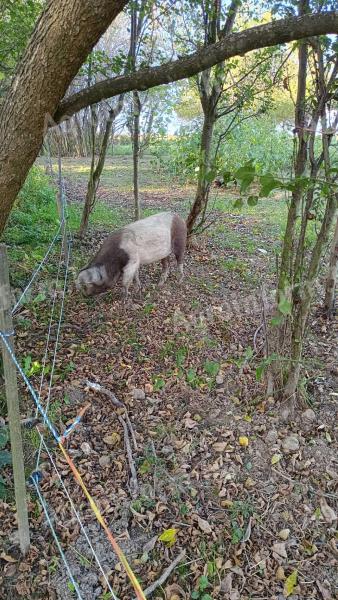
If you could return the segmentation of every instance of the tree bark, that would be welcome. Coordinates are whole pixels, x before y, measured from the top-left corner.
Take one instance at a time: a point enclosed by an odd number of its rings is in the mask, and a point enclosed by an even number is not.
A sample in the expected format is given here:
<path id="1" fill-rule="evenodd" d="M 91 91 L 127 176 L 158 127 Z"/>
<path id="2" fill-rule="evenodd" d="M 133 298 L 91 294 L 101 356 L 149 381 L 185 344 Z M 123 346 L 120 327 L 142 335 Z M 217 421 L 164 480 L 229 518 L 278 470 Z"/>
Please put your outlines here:
<path id="1" fill-rule="evenodd" d="M 199 170 L 196 195 L 187 220 L 187 231 L 189 236 L 192 234 L 194 226 L 198 218 L 205 208 L 208 200 L 210 185 L 206 177 L 210 167 L 211 148 L 215 118 L 213 110 L 211 113 L 205 113 L 204 117 L 200 148 L 200 153 Z"/>
<path id="2" fill-rule="evenodd" d="M 338 219 L 337 217 L 334 235 L 331 248 L 329 266 L 325 289 L 325 293 L 324 308 L 326 313 L 328 317 L 332 316 L 334 310 L 335 300 L 335 294 L 337 278 L 338 262 Z"/>
<path id="3" fill-rule="evenodd" d="M 312 36 L 338 33 L 338 12 L 331 11 L 324 13 L 317 13 L 300 17 L 291 17 L 255 27 L 236 33 L 231 34 L 217 42 L 190 55 L 176 61 L 172 61 L 156 67 L 142 69 L 137 72 L 98 82 L 91 89 L 82 91 L 72 95 L 62 101 L 54 116 L 56 121 L 71 115 L 89 105 L 125 92 L 136 90 L 140 91 L 196 75 L 196 74 L 205 70 L 232 57 L 245 54 L 253 50 L 265 47 L 269 47 Z"/>
<path id="4" fill-rule="evenodd" d="M 199 154 L 199 167 L 197 188 L 194 202 L 189 213 L 187 220 L 187 232 L 189 237 L 192 234 L 197 221 L 202 214 L 200 222 L 203 222 L 205 215 L 209 198 L 210 182 L 207 176 L 211 165 L 211 152 L 214 126 L 218 117 L 217 110 L 217 106 L 222 94 L 222 89 L 224 85 L 226 76 L 223 62 L 215 69 L 215 73 L 208 69 L 202 73 L 198 81 L 199 94 L 204 117 Z M 232 0 L 229 8 L 228 15 L 223 30 L 220 30 L 221 4 L 216 0 L 212 14 L 205 13 L 205 43 L 207 47 L 216 42 L 218 38 L 220 39 L 230 35 L 235 22 L 236 15 L 240 4 L 240 0 Z"/>
<path id="5" fill-rule="evenodd" d="M 89 219 L 91 213 L 95 205 L 97 192 L 105 162 L 108 146 L 113 125 L 117 117 L 122 110 L 123 106 L 124 96 L 121 95 L 116 106 L 112 109 L 109 112 L 100 148 L 99 157 L 95 168 L 95 138 L 92 142 L 92 157 L 90 173 L 87 189 L 86 197 L 78 236 L 83 237 L 88 227 Z"/>
<path id="6" fill-rule="evenodd" d="M 54 114 L 69 85 L 87 56 L 102 34 L 126 4 L 128 0 L 101 0 L 97 3 L 90 0 L 50 0 L 38 21 L 27 48 L 19 65 L 10 88 L 0 107 L 0 234 L 3 229 L 14 201 L 40 149 L 49 116 Z"/>
<path id="7" fill-rule="evenodd" d="M 133 184 L 134 206 L 134 216 L 135 220 L 141 219 L 141 212 L 139 194 L 139 163 L 140 141 L 140 112 L 141 106 L 138 92 L 134 90 L 133 95 L 133 129 L 132 136 L 133 158 Z"/>

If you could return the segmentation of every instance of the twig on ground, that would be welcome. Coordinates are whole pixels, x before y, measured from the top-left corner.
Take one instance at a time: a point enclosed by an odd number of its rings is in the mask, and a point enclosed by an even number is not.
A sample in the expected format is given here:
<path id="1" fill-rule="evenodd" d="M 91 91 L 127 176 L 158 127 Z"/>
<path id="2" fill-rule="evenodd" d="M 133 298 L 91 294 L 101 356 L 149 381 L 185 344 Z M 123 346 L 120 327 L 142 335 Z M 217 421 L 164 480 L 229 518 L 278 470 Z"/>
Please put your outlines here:
<path id="1" fill-rule="evenodd" d="M 137 474 L 130 444 L 127 424 L 126 423 L 123 417 L 119 415 L 118 418 L 123 428 L 124 434 L 124 440 L 127 453 L 130 471 L 131 472 L 130 487 L 131 497 L 135 498 L 139 495 L 139 487 L 138 483 Z"/>
<path id="2" fill-rule="evenodd" d="M 107 396 L 115 406 L 125 409 L 125 418 L 118 414 L 118 419 L 123 428 L 124 435 L 124 439 L 129 465 L 131 475 L 130 484 L 130 491 L 133 498 L 137 497 L 139 492 L 139 488 L 136 469 L 132 453 L 131 444 L 130 446 L 128 428 L 132 439 L 135 450 L 138 450 L 136 439 L 133 429 L 125 404 L 119 401 L 116 397 L 114 393 L 97 383 L 86 380 L 85 385 L 94 391 L 101 393 Z"/>
<path id="3" fill-rule="evenodd" d="M 165 582 L 179 563 L 183 560 L 186 555 L 186 551 L 184 549 L 169 566 L 165 569 L 160 577 L 147 588 L 144 591 L 144 596 L 148 597 L 160 586 Z M 136 600 L 136 598 L 133 599 Z"/>
<path id="4" fill-rule="evenodd" d="M 265 326 L 263 325 L 265 324 L 261 323 L 256 330 L 254 335 L 253 342 L 255 354 L 257 355 L 261 352 L 262 348 L 262 347 L 258 349 L 257 346 L 257 339 L 258 335 L 263 327 Z M 263 344 L 264 346 L 264 343 Z"/>
<path id="5" fill-rule="evenodd" d="M 40 418 L 30 417 L 28 418 L 22 419 L 20 422 L 21 427 L 31 429 L 36 425 L 41 422 Z M 1 419 L 0 422 L 0 428 L 3 428 L 8 427 L 8 423 L 7 423 Z"/>
<path id="6" fill-rule="evenodd" d="M 125 416 L 126 422 L 128 426 L 133 442 L 134 448 L 137 452 L 138 450 L 138 448 L 136 439 L 132 424 L 131 422 L 126 408 L 125 409 Z"/>
<path id="7" fill-rule="evenodd" d="M 125 408 L 125 405 L 116 398 L 115 394 L 106 388 L 97 383 L 86 380 L 85 383 L 86 386 L 93 390 L 103 394 L 107 396 L 111 401 L 114 405 L 120 408 Z"/>

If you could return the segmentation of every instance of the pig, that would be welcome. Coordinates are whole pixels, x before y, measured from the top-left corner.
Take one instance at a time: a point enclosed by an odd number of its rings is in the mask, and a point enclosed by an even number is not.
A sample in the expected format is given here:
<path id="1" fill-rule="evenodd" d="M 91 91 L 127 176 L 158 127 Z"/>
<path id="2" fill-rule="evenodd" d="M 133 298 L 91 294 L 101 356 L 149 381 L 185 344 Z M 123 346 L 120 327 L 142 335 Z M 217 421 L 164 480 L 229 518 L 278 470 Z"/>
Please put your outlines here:
<path id="1" fill-rule="evenodd" d="M 127 225 L 108 236 L 95 256 L 90 262 L 87 267 L 80 271 L 76 280 L 76 287 L 88 297 L 108 290 L 121 279 L 124 297 L 128 296 L 130 286 L 134 280 L 137 288 L 141 288 L 139 277 L 139 266 L 161 261 L 162 267 L 162 272 L 159 282 L 160 286 L 164 284 L 169 274 L 169 258 L 171 254 L 175 255 L 180 282 L 183 278 L 183 262 L 187 238 L 187 230 L 185 221 L 178 215 L 170 212 L 162 212 Z"/>

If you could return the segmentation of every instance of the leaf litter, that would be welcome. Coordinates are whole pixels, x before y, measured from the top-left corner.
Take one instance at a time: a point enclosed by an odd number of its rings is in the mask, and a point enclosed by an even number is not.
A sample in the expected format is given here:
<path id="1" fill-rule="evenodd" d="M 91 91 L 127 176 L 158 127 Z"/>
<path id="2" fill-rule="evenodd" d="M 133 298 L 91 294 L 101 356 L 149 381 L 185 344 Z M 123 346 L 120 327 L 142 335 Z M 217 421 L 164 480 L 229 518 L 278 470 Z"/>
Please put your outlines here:
<path id="1" fill-rule="evenodd" d="M 164 288 L 157 290 L 158 266 L 151 267 L 141 274 L 146 289 L 143 299 L 135 298 L 127 308 L 122 305 L 117 292 L 88 301 L 69 295 L 53 390 L 53 419 L 61 432 L 87 401 L 91 404 L 81 423 L 67 441 L 68 450 L 144 588 L 152 585 L 184 549 L 185 557 L 170 574 L 170 578 L 152 594 L 156 598 L 189 598 L 207 594 L 213 599 L 333 599 L 337 593 L 337 464 L 335 387 L 337 376 L 332 358 L 334 334 L 323 330 L 321 316 L 314 314 L 306 353 L 325 362 L 320 374 L 312 372 L 312 414 L 307 406 L 285 421 L 274 398 L 265 399 L 262 381 L 256 381 L 256 363 L 248 357 L 259 318 L 259 311 L 232 314 L 227 301 L 229 290 L 245 300 L 249 284 L 219 266 L 225 252 L 212 236 L 205 236 L 188 256 L 185 282 L 179 287 L 172 276 Z M 4 501 L 0 506 L 0 586 L 10 598 L 72 599 L 73 593 L 38 502 L 31 491 L 29 505 L 32 545 L 28 556 L 22 559 L 18 553 L 13 504 Z M 84 599 L 107 598 L 107 588 L 46 454 L 42 453 L 42 489 L 59 537 Z M 46 434 L 57 466 L 74 501 L 108 578 L 119 599 L 133 597 L 125 574 L 64 461 Z M 103 386 L 127 407 L 139 450 L 132 449 L 139 486 L 137 498 L 132 496 L 130 469 L 119 415 L 124 411 L 85 386 L 89 380 Z M 18 351 L 37 360 L 43 355 L 45 336 L 44 316 L 24 308 L 25 317 L 31 320 L 30 337 L 23 328 L 17 341 Z M 268 257 L 257 258 L 256 272 L 265 272 L 268 283 Z M 231 227 L 251 230 L 253 224 L 245 219 L 234 219 Z M 33 414 L 31 402 L 21 390 L 26 402 L 23 417 Z M 30 438 L 25 445 L 28 461 L 33 461 Z M 97 231 L 85 246 L 98 244 Z M 210 270 L 210 254 L 216 257 Z M 201 578 L 207 588 L 200 592 Z M 46 397 L 46 383 L 41 396 Z"/>

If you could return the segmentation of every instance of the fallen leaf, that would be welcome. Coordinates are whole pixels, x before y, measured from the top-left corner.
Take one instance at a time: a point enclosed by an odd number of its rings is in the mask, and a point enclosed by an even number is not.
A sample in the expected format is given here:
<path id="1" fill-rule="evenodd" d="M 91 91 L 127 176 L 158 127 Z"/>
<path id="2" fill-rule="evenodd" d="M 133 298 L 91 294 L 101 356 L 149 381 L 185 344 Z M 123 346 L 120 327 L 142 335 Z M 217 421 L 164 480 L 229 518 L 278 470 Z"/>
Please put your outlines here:
<path id="1" fill-rule="evenodd" d="M 222 580 L 220 590 L 222 593 L 227 594 L 231 593 L 232 589 L 232 572 L 228 573 L 224 580 Z"/>
<path id="2" fill-rule="evenodd" d="M 120 434 L 116 432 L 112 432 L 114 433 L 104 436 L 103 441 L 108 445 L 114 446 L 120 442 L 121 438 Z"/>
<path id="3" fill-rule="evenodd" d="M 154 547 L 158 538 L 158 536 L 156 535 L 150 539 L 144 546 L 143 548 L 143 552 L 146 553 L 150 552 Z"/>
<path id="4" fill-rule="evenodd" d="M 285 543 L 281 542 L 282 543 L 276 542 L 278 543 L 273 544 L 272 548 L 273 552 L 279 556 L 280 557 L 287 559 L 287 553 L 285 547 Z"/>
<path id="5" fill-rule="evenodd" d="M 250 517 L 248 525 L 243 537 L 242 540 L 243 543 L 247 542 L 250 538 L 251 534 L 252 518 Z"/>
<path id="6" fill-rule="evenodd" d="M 9 555 L 4 552 L 2 552 L 0 556 L 0 558 L 4 560 L 9 563 L 16 563 L 17 561 L 16 559 Z"/>
<path id="7" fill-rule="evenodd" d="M 284 588 L 284 595 L 286 598 L 290 596 L 292 594 L 294 589 L 297 584 L 298 571 L 294 570 L 287 578 L 285 581 Z"/>
<path id="8" fill-rule="evenodd" d="M 288 539 L 290 533 L 290 529 L 287 529 L 287 528 L 279 531 L 278 536 L 284 541 Z"/>
<path id="9" fill-rule="evenodd" d="M 184 419 L 185 427 L 187 429 L 192 429 L 196 427 L 197 426 L 197 422 L 195 421 L 190 417 L 186 417 L 185 421 Z"/>
<path id="10" fill-rule="evenodd" d="M 212 447 L 217 452 L 224 452 L 227 446 L 227 442 L 216 442 L 218 443 L 214 443 Z"/>
<path id="11" fill-rule="evenodd" d="M 87 442 L 83 442 L 80 447 L 83 453 L 88 456 L 92 453 L 92 449 L 89 443 Z"/>
<path id="12" fill-rule="evenodd" d="M 323 516 L 326 522 L 330 524 L 334 522 L 337 518 L 337 516 L 333 509 L 329 506 L 324 498 L 320 498 L 320 509 Z"/>
<path id="13" fill-rule="evenodd" d="M 161 541 L 170 547 L 171 546 L 176 543 L 176 535 L 178 530 L 174 528 L 169 528 L 171 529 L 164 530 L 160 536 L 157 538 Z"/>
<path id="14" fill-rule="evenodd" d="M 276 464 L 281 460 L 282 456 L 283 455 L 278 454 L 274 454 L 271 459 L 271 464 L 274 465 Z"/>
<path id="15" fill-rule="evenodd" d="M 323 600 L 332 600 L 332 593 L 330 583 L 326 580 L 322 581 L 324 582 L 322 583 L 318 580 L 316 580 L 316 584 L 320 593 L 321 593 Z"/>
<path id="16" fill-rule="evenodd" d="M 247 436 L 240 436 L 239 439 L 239 444 L 243 447 L 247 447 L 249 444 L 249 440 Z"/>
<path id="17" fill-rule="evenodd" d="M 207 520 L 205 520 L 198 516 L 198 524 L 200 528 L 203 532 L 208 534 L 212 533 L 212 529 L 210 525 Z"/>
<path id="18" fill-rule="evenodd" d="M 284 569 L 282 566 L 279 566 L 276 571 L 276 579 L 279 581 L 283 581 L 285 580 L 285 576 Z"/>

